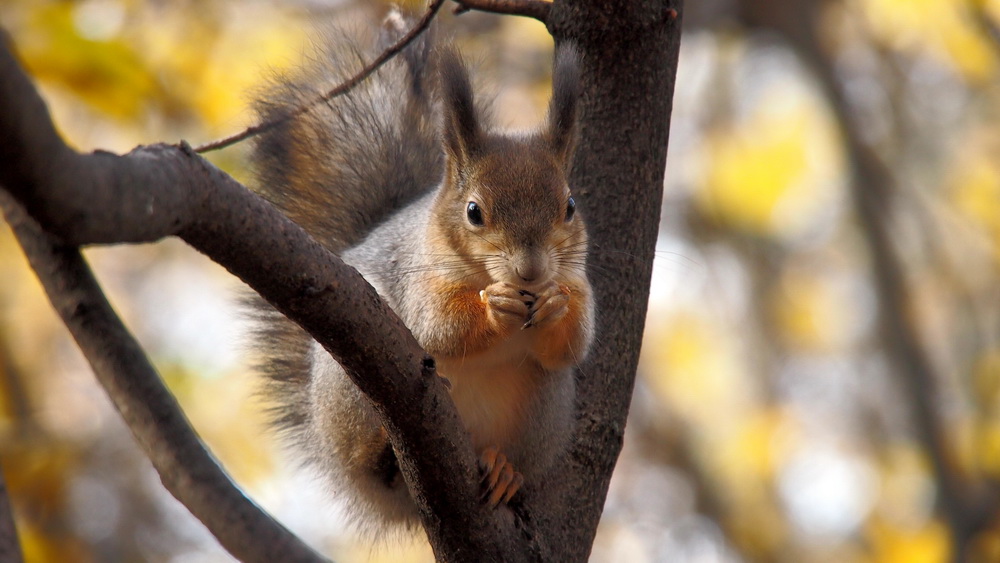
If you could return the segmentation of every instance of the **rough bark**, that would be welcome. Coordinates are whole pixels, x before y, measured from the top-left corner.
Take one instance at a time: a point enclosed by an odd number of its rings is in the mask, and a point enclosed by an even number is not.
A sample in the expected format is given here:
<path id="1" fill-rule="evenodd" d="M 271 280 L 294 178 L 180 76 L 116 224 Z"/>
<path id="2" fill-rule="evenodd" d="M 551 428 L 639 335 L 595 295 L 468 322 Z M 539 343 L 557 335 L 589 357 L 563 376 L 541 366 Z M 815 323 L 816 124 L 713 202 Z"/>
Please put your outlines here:
<path id="1" fill-rule="evenodd" d="M 570 178 L 591 232 L 590 273 L 598 306 L 597 336 L 589 359 L 579 369 L 579 407 L 577 432 L 558 491 L 562 502 L 549 504 L 559 509 L 546 511 L 547 526 L 561 530 L 567 560 L 585 560 L 593 542 L 613 468 L 621 449 L 642 339 L 660 213 L 669 126 L 680 41 L 681 2 L 637 1 L 633 2 L 559 2 L 554 5 L 547 25 L 557 42 L 575 41 L 583 56 L 583 90 L 580 140 Z"/>

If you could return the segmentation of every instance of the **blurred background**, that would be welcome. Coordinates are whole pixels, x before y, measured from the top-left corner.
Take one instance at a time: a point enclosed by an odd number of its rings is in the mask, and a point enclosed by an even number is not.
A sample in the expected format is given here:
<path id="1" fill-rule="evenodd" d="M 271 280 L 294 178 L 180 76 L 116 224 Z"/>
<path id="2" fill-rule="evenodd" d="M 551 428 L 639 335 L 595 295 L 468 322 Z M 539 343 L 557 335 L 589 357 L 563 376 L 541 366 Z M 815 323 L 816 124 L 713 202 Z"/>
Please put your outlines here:
<path id="1" fill-rule="evenodd" d="M 1000 0 L 688 0 L 673 113 L 662 220 L 644 348 L 631 419 L 593 554 L 593 561 L 934 563 L 952 560 L 1000 561 L 1000 87 Z M 85 0 L 2 0 L 0 17 L 67 139 L 80 150 L 129 151 L 134 145 L 183 139 L 198 145 L 251 125 L 248 103 L 262 79 L 308 56 L 312 26 L 335 20 L 378 21 L 387 4 L 368 0 Z M 199 523 L 161 487 L 51 309 L 5 225 L 0 230 L 0 454 L 27 561 L 230 561 Z M 240 282 L 180 242 L 89 250 L 85 252 L 114 304 L 148 351 L 200 434 L 247 493 L 317 548 L 340 561 L 425 561 L 431 554 L 419 541 L 401 540 L 373 549 L 356 540 L 318 482 L 295 465 L 265 426 L 245 356 L 246 329 L 234 304 Z M 529 128 L 544 116 L 552 42 L 542 25 L 526 19 L 471 13 L 441 18 L 498 93 L 499 123 Z M 246 146 L 209 155 L 221 167 L 247 183 Z"/>

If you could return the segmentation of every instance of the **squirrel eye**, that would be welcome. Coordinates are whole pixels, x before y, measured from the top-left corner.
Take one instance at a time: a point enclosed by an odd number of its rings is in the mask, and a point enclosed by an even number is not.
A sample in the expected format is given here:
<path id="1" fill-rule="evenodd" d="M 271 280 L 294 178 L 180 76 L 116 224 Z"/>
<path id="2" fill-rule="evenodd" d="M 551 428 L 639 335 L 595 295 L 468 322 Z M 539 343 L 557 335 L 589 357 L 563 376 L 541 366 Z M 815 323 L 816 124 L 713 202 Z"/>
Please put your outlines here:
<path id="1" fill-rule="evenodd" d="M 574 199 L 571 195 L 568 200 L 565 218 L 566 222 L 570 221 L 573 217 L 575 213 L 576 204 Z"/>
<path id="2" fill-rule="evenodd" d="M 467 206 L 467 217 L 470 223 L 474 226 L 483 226 L 484 223 L 481 210 L 477 203 L 470 201 Z"/>

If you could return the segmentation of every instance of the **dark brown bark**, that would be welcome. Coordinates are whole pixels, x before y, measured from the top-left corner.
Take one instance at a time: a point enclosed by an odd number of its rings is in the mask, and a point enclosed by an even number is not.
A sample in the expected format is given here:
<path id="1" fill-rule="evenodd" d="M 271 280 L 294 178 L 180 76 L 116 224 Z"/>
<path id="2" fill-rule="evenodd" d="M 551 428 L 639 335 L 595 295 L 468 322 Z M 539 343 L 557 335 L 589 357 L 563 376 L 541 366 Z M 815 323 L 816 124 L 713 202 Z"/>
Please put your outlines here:
<path id="1" fill-rule="evenodd" d="M 456 9 L 456 13 L 461 13 L 470 10 L 475 10 L 500 14 L 515 15 L 534 18 L 544 23 L 548 18 L 552 3 L 541 0 L 454 0 L 460 6 Z"/>
<path id="2" fill-rule="evenodd" d="M 662 191 L 668 129 L 680 35 L 680 4 L 638 0 L 630 2 L 555 2 L 547 15 L 548 27 L 558 42 L 575 41 L 583 55 L 581 136 L 571 180 L 592 231 L 594 285 L 599 309 L 597 345 L 580 371 L 579 422 L 573 448 L 543 498 L 527 498 L 516 522 L 509 510 L 488 511 L 478 502 L 473 451 L 445 389 L 413 337 L 364 280 L 258 197 L 200 158 L 187 145 L 142 147 L 123 157 L 101 152 L 83 156 L 68 148 L 55 132 L 42 102 L 6 48 L 0 51 L 0 182 L 54 238 L 48 243 L 60 252 L 50 274 L 76 282 L 90 278 L 75 246 L 86 244 L 150 241 L 175 234 L 241 278 L 278 309 L 309 331 L 344 367 L 382 415 L 436 555 L 440 560 L 585 560 L 590 550 L 621 444 L 641 342 Z M 125 341 L 124 331 L 85 321 L 79 326 L 93 342 L 95 371 L 114 370 L 147 386 L 157 382 L 155 373 L 134 373 L 134 363 L 114 360 L 114 343 Z M 182 489 L 200 478 L 187 473 L 186 454 L 172 448 L 156 416 L 150 416 L 145 430 L 133 428 L 139 439 L 165 451 L 151 456 L 165 482 L 175 480 Z M 86 319 L 92 308 L 57 304 L 73 296 L 66 286 L 56 287 L 53 302 L 67 311 L 69 324 Z M 186 504 L 222 539 L 217 527 L 231 525 L 207 503 Z M 175 457 L 177 475 L 167 478 L 160 455 Z M 119 407 L 132 427 L 131 406 Z"/>
<path id="3" fill-rule="evenodd" d="M 575 41 L 583 56 L 583 89 L 580 138 L 570 179 L 591 233 L 590 271 L 598 308 L 597 333 L 589 360 L 580 367 L 578 427 L 558 494 L 562 497 L 557 511 L 546 511 L 549 526 L 564 538 L 565 560 L 586 560 L 604 504 L 611 475 L 621 449 L 642 339 L 661 205 L 667 144 L 680 38 L 681 2 L 653 1 L 625 2 L 559 2 L 554 5 L 547 26 L 557 42 Z"/>

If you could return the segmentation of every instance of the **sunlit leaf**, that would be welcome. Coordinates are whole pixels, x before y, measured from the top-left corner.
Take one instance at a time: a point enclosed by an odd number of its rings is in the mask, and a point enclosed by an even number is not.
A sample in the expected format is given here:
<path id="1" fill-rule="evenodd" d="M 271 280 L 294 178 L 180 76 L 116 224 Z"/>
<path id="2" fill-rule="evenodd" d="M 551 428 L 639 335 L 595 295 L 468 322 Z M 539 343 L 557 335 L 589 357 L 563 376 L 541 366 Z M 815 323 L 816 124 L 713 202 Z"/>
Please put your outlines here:
<path id="1" fill-rule="evenodd" d="M 997 62 L 995 52 L 989 44 L 990 39 L 982 34 L 968 14 L 969 0 L 860 0 L 869 26 L 877 36 L 896 48 L 933 57 L 942 63 L 953 67 L 964 76 L 973 80 L 982 81 L 990 78 L 996 70 Z"/>
<path id="2" fill-rule="evenodd" d="M 704 318 L 691 314 L 681 314 L 659 329 L 653 329 L 647 332 L 643 372 L 662 399 L 693 419 L 705 419 L 714 415 L 703 407 L 709 405 L 729 404 L 738 401 L 744 396 L 739 382 L 740 370 L 736 359 L 726 345 L 727 340 L 719 328 Z"/>
<path id="3" fill-rule="evenodd" d="M 868 530 L 874 556 L 873 560 L 877 563 L 944 563 L 950 560 L 950 540 L 947 528 L 939 522 L 934 521 L 917 530 L 905 530 L 875 520 L 869 527 Z"/>
<path id="4" fill-rule="evenodd" d="M 836 157 L 828 121 L 813 101 L 796 94 L 782 94 L 777 84 L 766 105 L 760 107 L 746 123 L 716 131 L 707 139 L 710 164 L 703 190 L 699 192 L 697 201 L 710 215 L 735 228 L 757 235 L 791 235 L 799 232 L 811 223 L 811 217 L 824 208 L 830 180 L 835 175 Z"/>
<path id="5" fill-rule="evenodd" d="M 49 4 L 32 14 L 30 32 L 17 35 L 17 46 L 28 70 L 37 78 L 70 90 L 88 103 L 106 114 L 121 118 L 135 118 L 146 107 L 149 100 L 160 95 L 160 87 L 154 74 L 133 47 L 119 38 L 97 40 L 84 37 L 74 17 L 74 3 Z"/>
<path id="6" fill-rule="evenodd" d="M 956 166 L 955 175 L 952 181 L 952 199 L 958 210 L 966 215 L 991 238 L 996 258 L 1000 259 L 1000 171 L 995 160 L 984 155 L 978 157 L 963 159 L 960 165 Z"/>

